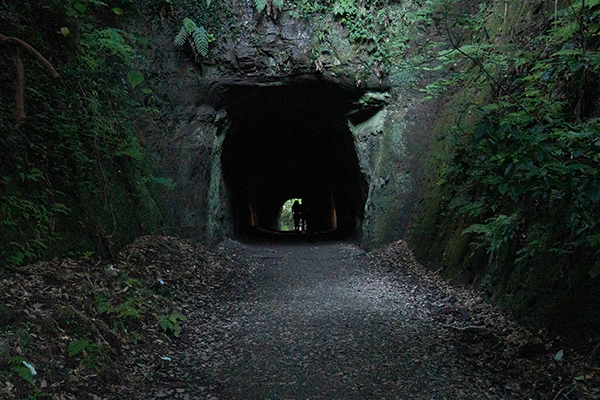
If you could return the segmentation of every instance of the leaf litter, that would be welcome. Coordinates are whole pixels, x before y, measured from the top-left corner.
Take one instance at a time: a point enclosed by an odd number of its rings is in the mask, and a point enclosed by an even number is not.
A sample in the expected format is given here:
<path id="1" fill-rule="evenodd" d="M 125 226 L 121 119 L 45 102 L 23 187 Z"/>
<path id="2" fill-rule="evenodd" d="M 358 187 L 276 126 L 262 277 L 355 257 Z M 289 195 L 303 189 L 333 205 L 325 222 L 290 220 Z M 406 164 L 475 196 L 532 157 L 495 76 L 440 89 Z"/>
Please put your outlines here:
<path id="1" fill-rule="evenodd" d="M 370 253 L 345 243 L 247 245 L 229 239 L 211 248 L 175 237 L 145 236 L 124 249 L 116 260 L 54 260 L 5 271 L 0 280 L 0 398 L 15 399 L 46 395 L 54 399 L 345 399 L 450 398 L 481 399 L 600 399 L 600 375 L 598 342 L 574 349 L 564 339 L 518 325 L 506 312 L 486 304 L 474 290 L 453 286 L 418 264 L 406 244 L 400 241 Z"/>

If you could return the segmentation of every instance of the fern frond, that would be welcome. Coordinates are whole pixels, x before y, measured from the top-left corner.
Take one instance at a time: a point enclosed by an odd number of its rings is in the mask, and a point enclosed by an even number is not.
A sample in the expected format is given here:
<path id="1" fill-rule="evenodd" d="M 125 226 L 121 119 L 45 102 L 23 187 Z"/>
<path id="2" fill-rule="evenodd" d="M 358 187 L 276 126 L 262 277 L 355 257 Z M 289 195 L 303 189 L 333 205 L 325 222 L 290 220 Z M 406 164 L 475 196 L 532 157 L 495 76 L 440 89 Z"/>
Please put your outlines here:
<path id="1" fill-rule="evenodd" d="M 340 3 L 335 2 L 337 3 L 334 6 L 332 11 L 335 16 L 339 16 L 344 15 L 346 11 L 345 10 L 340 4 Z"/>
<path id="2" fill-rule="evenodd" d="M 185 43 L 189 36 L 189 34 L 185 27 L 186 26 L 182 26 L 178 34 L 175 36 L 174 41 L 177 46 L 181 46 Z"/>
<path id="3" fill-rule="evenodd" d="M 267 4 L 267 0 L 254 0 L 254 3 L 259 13 L 263 11 L 261 10 L 264 10 Z"/>
<path id="4" fill-rule="evenodd" d="M 195 29 L 192 34 L 193 41 L 196 51 L 204 57 L 208 54 L 209 41 L 207 31 L 201 26 Z"/>
<path id="5" fill-rule="evenodd" d="M 280 10 L 282 9 L 284 4 L 284 0 L 273 0 L 273 5 L 279 9 Z"/>
<path id="6" fill-rule="evenodd" d="M 197 27 L 197 26 L 194 21 L 189 18 L 184 18 L 183 22 L 183 26 L 190 35 Z"/>
<path id="7" fill-rule="evenodd" d="M 199 26 L 192 20 L 188 18 L 184 18 L 182 26 L 177 35 L 175 36 L 174 41 L 177 46 L 182 46 L 189 40 L 193 51 L 195 55 L 199 54 L 204 57 L 208 54 L 210 38 L 208 33 L 203 26 Z"/>

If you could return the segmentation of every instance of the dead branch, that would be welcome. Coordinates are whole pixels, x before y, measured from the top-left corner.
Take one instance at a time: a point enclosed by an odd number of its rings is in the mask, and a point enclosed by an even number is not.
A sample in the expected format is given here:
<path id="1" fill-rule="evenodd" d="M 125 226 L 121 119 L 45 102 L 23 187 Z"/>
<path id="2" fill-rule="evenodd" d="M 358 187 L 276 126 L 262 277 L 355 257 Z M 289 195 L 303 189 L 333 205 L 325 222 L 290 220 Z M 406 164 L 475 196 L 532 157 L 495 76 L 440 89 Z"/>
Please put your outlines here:
<path id="1" fill-rule="evenodd" d="M 0 45 L 5 44 L 19 45 L 22 47 L 33 56 L 49 71 L 50 75 L 54 78 L 58 78 L 59 76 L 58 72 L 54 68 L 48 60 L 40 54 L 37 50 L 27 43 L 20 39 L 14 37 L 10 37 L 0 34 Z"/>
<path id="2" fill-rule="evenodd" d="M 6 45 L 14 47 L 9 50 L 10 57 L 14 64 L 17 72 L 17 77 L 15 91 L 16 110 L 15 115 L 16 120 L 19 125 L 24 123 L 26 119 L 24 104 L 25 78 L 24 67 L 17 48 L 19 46 L 23 48 L 40 62 L 49 72 L 52 78 L 58 78 L 59 74 L 47 59 L 40 54 L 35 48 L 20 39 L 14 37 L 10 37 L 0 34 L 0 45 Z"/>
<path id="3" fill-rule="evenodd" d="M 15 66 L 17 73 L 17 77 L 15 91 L 15 102 L 16 104 L 15 117 L 18 124 L 22 124 L 25 122 L 26 118 L 24 107 L 24 96 L 25 80 L 24 67 L 20 57 L 16 50 L 12 50 L 10 56 Z"/>

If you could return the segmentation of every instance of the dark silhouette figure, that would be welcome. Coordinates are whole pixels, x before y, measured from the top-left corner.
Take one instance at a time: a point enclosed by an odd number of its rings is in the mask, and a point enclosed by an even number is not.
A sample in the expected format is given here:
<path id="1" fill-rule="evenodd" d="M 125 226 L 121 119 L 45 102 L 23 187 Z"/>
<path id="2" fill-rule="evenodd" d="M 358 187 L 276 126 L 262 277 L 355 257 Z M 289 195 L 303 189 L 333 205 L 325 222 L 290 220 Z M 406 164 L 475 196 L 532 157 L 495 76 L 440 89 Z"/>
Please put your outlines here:
<path id="1" fill-rule="evenodd" d="M 304 229 L 303 224 L 304 226 L 303 213 L 303 207 L 301 203 L 300 203 L 296 200 L 293 205 L 292 208 L 294 223 L 294 230 L 296 231 L 300 231 L 302 224 L 302 230 Z"/>

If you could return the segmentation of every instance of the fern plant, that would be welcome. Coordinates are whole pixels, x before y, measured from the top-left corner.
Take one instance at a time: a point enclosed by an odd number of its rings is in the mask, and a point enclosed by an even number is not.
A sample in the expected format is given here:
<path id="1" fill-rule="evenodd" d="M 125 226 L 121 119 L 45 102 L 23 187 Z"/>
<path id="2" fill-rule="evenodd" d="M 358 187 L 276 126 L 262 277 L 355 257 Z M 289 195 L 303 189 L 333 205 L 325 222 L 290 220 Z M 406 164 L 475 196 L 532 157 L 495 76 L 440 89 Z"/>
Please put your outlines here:
<path id="1" fill-rule="evenodd" d="M 266 7 L 267 11 L 267 16 L 272 14 L 276 17 L 276 11 L 282 9 L 284 4 L 284 0 L 254 0 L 254 4 L 258 12 L 261 13 Z"/>
<path id="2" fill-rule="evenodd" d="M 160 325 L 165 333 L 171 332 L 176 339 L 180 336 L 182 329 L 181 324 L 180 326 L 179 321 L 187 321 L 187 317 L 186 317 L 180 313 L 174 311 L 167 317 L 160 317 Z"/>
<path id="3" fill-rule="evenodd" d="M 261 13 L 263 9 L 264 10 L 267 5 L 267 0 L 254 0 L 255 7 L 256 7 L 258 12 Z"/>
<path id="4" fill-rule="evenodd" d="M 199 26 L 192 20 L 188 18 L 183 19 L 183 24 L 177 35 L 175 36 L 174 41 L 177 46 L 182 46 L 188 41 L 196 58 L 200 55 L 205 58 L 208 54 L 209 48 L 209 43 L 214 40 L 213 36 L 209 34 L 203 26 Z"/>
<path id="5" fill-rule="evenodd" d="M 17 373 L 22 379 L 30 383 L 33 383 L 33 379 L 35 370 L 26 363 L 25 359 L 21 356 L 17 356 L 10 358 L 9 363 L 13 372 Z"/>

